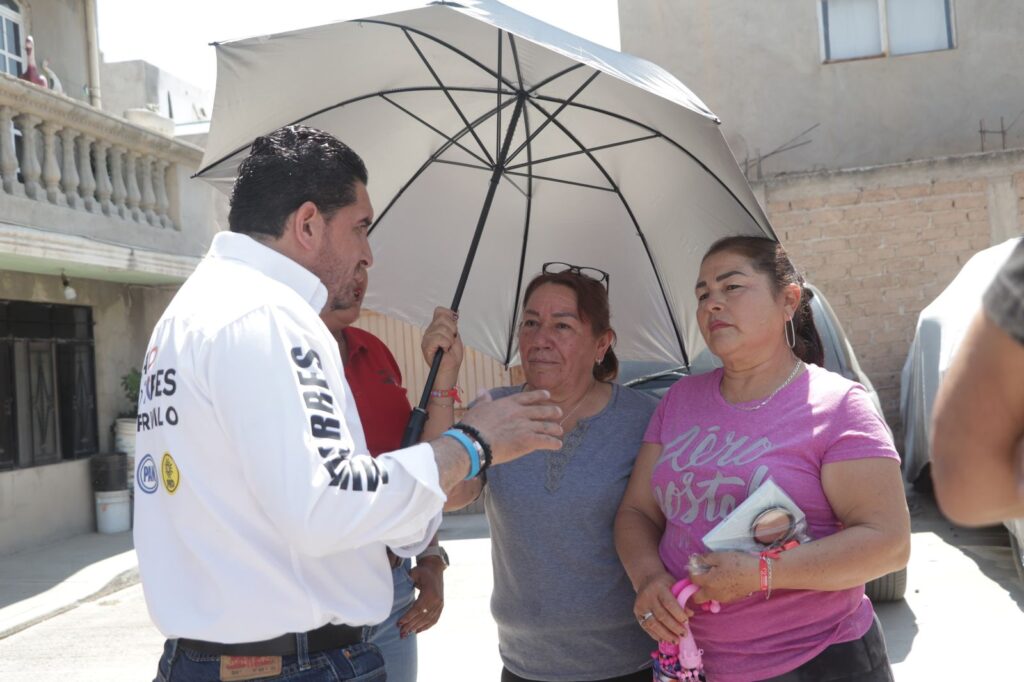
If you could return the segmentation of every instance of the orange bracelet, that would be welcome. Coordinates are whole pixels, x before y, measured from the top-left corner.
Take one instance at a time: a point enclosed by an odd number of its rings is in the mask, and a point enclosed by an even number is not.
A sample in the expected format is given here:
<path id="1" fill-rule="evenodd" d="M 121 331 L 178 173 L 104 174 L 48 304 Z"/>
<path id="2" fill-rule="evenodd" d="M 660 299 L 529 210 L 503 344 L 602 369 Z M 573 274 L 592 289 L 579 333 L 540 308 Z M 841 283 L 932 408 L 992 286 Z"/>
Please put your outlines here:
<path id="1" fill-rule="evenodd" d="M 765 600 L 770 599 L 772 588 L 772 562 L 779 559 L 783 551 L 790 549 L 799 545 L 799 541 L 791 540 L 781 546 L 768 550 L 760 552 L 759 557 L 759 569 L 760 591 L 765 593 Z"/>
<path id="2" fill-rule="evenodd" d="M 435 398 L 453 398 L 455 402 L 460 404 L 462 403 L 458 386 L 456 385 L 449 389 L 439 390 L 431 390 L 430 397 Z"/>

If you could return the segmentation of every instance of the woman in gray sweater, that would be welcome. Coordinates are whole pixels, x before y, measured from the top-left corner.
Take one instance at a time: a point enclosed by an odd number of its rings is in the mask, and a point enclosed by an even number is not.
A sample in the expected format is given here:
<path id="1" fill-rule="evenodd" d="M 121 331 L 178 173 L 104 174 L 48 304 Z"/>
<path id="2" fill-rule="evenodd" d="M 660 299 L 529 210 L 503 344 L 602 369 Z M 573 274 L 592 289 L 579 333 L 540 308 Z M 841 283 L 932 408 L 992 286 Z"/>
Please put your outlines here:
<path id="1" fill-rule="evenodd" d="M 551 262 L 527 287 L 518 343 L 527 384 L 491 390 L 493 399 L 528 388 L 549 390 L 552 402 L 562 408 L 563 448 L 557 451 L 536 451 L 515 462 L 487 471 L 487 482 L 467 481 L 449 497 L 448 509 L 462 507 L 486 489 L 485 506 L 491 530 L 494 589 L 490 606 L 498 628 L 503 682 L 649 681 L 652 644 L 634 619 L 632 609 L 635 594 L 615 551 L 612 525 L 645 430 L 656 403 L 653 398 L 611 382 L 617 374 L 607 292 L 608 275 L 600 270 Z"/>

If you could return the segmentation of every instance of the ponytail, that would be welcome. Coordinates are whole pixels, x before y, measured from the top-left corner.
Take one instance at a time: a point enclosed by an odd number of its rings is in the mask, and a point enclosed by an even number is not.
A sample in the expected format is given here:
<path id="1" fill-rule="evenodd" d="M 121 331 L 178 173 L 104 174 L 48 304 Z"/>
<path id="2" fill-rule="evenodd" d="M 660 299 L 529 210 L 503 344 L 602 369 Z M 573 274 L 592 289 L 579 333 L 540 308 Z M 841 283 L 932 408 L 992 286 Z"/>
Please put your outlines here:
<path id="1" fill-rule="evenodd" d="M 824 351 L 823 344 L 816 328 L 810 302 L 814 294 L 801 280 L 801 299 L 793 318 L 793 322 L 796 339 L 793 349 L 794 354 L 802 361 L 824 367 Z"/>

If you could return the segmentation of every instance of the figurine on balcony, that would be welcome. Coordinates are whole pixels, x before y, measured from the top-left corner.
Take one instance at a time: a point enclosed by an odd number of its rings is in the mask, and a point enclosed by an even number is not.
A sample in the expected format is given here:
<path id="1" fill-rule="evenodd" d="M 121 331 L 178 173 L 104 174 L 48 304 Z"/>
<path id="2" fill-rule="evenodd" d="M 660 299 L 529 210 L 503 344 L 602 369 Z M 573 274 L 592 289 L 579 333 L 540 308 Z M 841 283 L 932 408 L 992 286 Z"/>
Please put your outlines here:
<path id="1" fill-rule="evenodd" d="M 44 79 L 48 80 L 49 88 L 55 92 L 63 94 L 64 90 L 61 80 L 59 78 L 49 65 L 48 60 L 43 59 L 42 70 Z"/>
<path id="2" fill-rule="evenodd" d="M 39 71 L 37 67 L 34 52 L 34 42 L 32 36 L 27 36 L 25 41 L 26 61 L 27 66 L 20 76 L 21 79 L 31 82 L 44 88 L 48 87 L 47 80 Z"/>

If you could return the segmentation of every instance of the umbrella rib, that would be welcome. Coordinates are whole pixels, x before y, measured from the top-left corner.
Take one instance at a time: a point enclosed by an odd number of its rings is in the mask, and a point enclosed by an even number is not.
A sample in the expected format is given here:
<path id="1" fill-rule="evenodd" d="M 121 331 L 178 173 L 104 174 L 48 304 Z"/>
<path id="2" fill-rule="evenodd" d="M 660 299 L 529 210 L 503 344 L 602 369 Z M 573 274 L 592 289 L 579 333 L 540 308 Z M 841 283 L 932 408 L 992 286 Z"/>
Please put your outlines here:
<path id="1" fill-rule="evenodd" d="M 609 192 L 616 192 L 615 187 L 606 187 L 570 180 L 552 177 L 533 174 L 529 174 L 520 172 L 509 171 L 505 171 L 505 174 L 531 178 L 559 183 L 591 189 Z"/>
<path id="2" fill-rule="evenodd" d="M 494 161 L 489 152 L 477 133 L 474 127 L 470 125 L 469 121 L 433 67 L 407 29 L 404 33 L 418 55 L 434 79 L 438 86 L 440 86 L 446 97 L 462 121 L 465 126 L 469 128 L 471 134 L 483 152 L 489 164 L 493 166 Z"/>
<path id="3" fill-rule="evenodd" d="M 533 95 L 536 91 L 563 76 L 585 66 L 583 63 L 576 63 L 569 67 L 548 77 L 530 88 L 529 93 Z"/>
<path id="4" fill-rule="evenodd" d="M 513 57 L 513 61 L 515 66 L 518 83 L 518 88 L 521 93 L 524 89 L 524 85 L 520 62 L 518 54 L 518 49 L 516 45 L 515 38 L 512 34 L 507 34 L 509 39 L 510 49 Z"/>
<path id="5" fill-rule="evenodd" d="M 527 139 L 509 156 L 508 161 L 514 160 L 519 153 L 532 142 L 533 139 L 543 131 L 548 124 L 555 120 L 556 117 L 600 75 L 600 72 L 595 70 L 592 75 L 585 80 L 570 96 L 567 100 L 563 101 L 555 112 L 537 128 L 533 131 Z"/>
<path id="6" fill-rule="evenodd" d="M 372 233 L 403 194 L 430 165 L 439 159 L 440 155 L 449 149 L 452 143 L 446 142 L 431 155 L 390 200 L 383 210 L 376 218 L 368 233 Z M 510 99 L 499 107 L 484 114 L 474 121 L 474 125 L 478 125 L 494 115 L 497 111 L 514 103 L 516 99 Z M 458 140 L 470 131 L 468 126 L 453 136 L 453 140 Z"/>
<path id="7" fill-rule="evenodd" d="M 587 156 L 610 184 L 622 204 L 635 228 L 651 266 L 683 357 L 684 364 L 689 365 L 688 356 L 682 336 L 660 274 L 655 263 L 648 243 L 641 227 L 631 207 L 614 180 L 596 157 L 590 152 L 585 152 Z M 535 101 L 530 100 L 530 104 L 534 106 L 568 137 L 572 142 L 582 149 L 586 148 L 572 132 L 559 121 L 553 117 Z"/>
<path id="8" fill-rule="evenodd" d="M 501 112 L 500 108 L 501 100 L 501 82 L 503 67 L 503 46 L 502 39 L 504 31 L 499 29 L 497 35 L 498 39 L 497 66 L 497 83 L 495 92 L 496 96 L 496 105 L 498 109 L 495 132 L 496 136 L 495 157 L 498 154 L 501 146 Z"/>
<path id="9" fill-rule="evenodd" d="M 519 301 L 522 290 L 525 268 L 525 264 L 532 213 L 532 205 L 533 183 L 532 166 L 528 164 L 532 156 L 532 146 L 528 146 L 527 151 L 527 191 L 522 244 L 512 316 L 505 356 L 504 365 L 507 369 L 511 360 L 512 346 L 518 321 Z M 528 109 L 524 108 L 522 112 L 524 128 L 528 136 L 530 132 L 528 113 Z"/>
<path id="10" fill-rule="evenodd" d="M 414 87 L 396 88 L 360 95 L 322 108 L 283 125 L 296 125 L 326 112 L 382 95 L 440 91 L 442 88 L 435 86 L 416 86 Z M 200 176 L 244 150 L 251 146 L 252 140 L 236 148 L 194 173 L 191 177 L 195 178 Z M 460 92 L 471 92 L 489 94 L 493 92 L 492 88 L 453 86 L 448 90 Z M 503 91 L 502 94 L 515 96 L 515 92 Z"/>
<path id="11" fill-rule="evenodd" d="M 582 108 L 630 123 L 657 136 L 662 138 L 690 158 L 711 177 L 728 193 L 755 224 L 762 226 L 751 212 L 739 199 L 729 186 L 699 159 L 682 145 L 668 136 L 641 122 L 623 115 L 594 106 L 571 101 L 570 106 Z M 535 95 L 533 99 L 558 103 L 564 100 L 550 96 L 540 95 Z M 768 235 L 778 241 L 777 237 L 771 227 L 767 226 Z M 535 102 L 531 100 L 532 105 L 540 107 Z"/>
<path id="12" fill-rule="evenodd" d="M 488 67 L 470 55 L 451 44 L 435 36 L 415 28 L 387 21 L 362 19 L 357 22 L 391 27 L 400 29 L 407 34 L 412 33 L 418 35 L 434 42 L 444 47 L 463 58 L 467 61 L 491 76 L 496 78 L 510 88 L 515 90 L 515 84 L 510 81 L 505 79 L 498 73 Z"/>
<path id="13" fill-rule="evenodd" d="M 383 99 L 439 135 L 455 145 L 483 164 L 489 163 L 477 154 L 457 141 L 451 139 L 451 137 L 431 124 L 391 99 L 386 95 L 382 94 L 381 97 Z"/>
<path id="14" fill-rule="evenodd" d="M 525 197 L 529 197 L 526 191 L 504 173 L 503 172 L 501 178 L 506 181 L 521 194 Z"/>
<path id="15" fill-rule="evenodd" d="M 490 172 L 493 171 L 493 167 L 482 165 L 478 165 L 462 162 L 438 158 L 434 159 L 435 163 L 450 165 L 469 168 L 477 170 L 481 170 Z"/>
<path id="16" fill-rule="evenodd" d="M 463 167 L 490 172 L 494 171 L 492 167 L 484 166 L 438 158 L 435 161 L 436 163 Z M 526 192 L 513 181 L 513 180 L 503 173 L 501 177 L 520 193 L 526 196 Z"/>
<path id="17" fill-rule="evenodd" d="M 588 148 L 581 150 L 565 153 L 543 158 L 531 162 L 516 164 L 508 167 L 508 170 L 513 170 L 524 167 L 531 164 L 535 166 L 540 164 L 584 154 L 588 152 L 602 150 L 663 137 L 658 134 L 652 134 L 631 139 Z"/>

